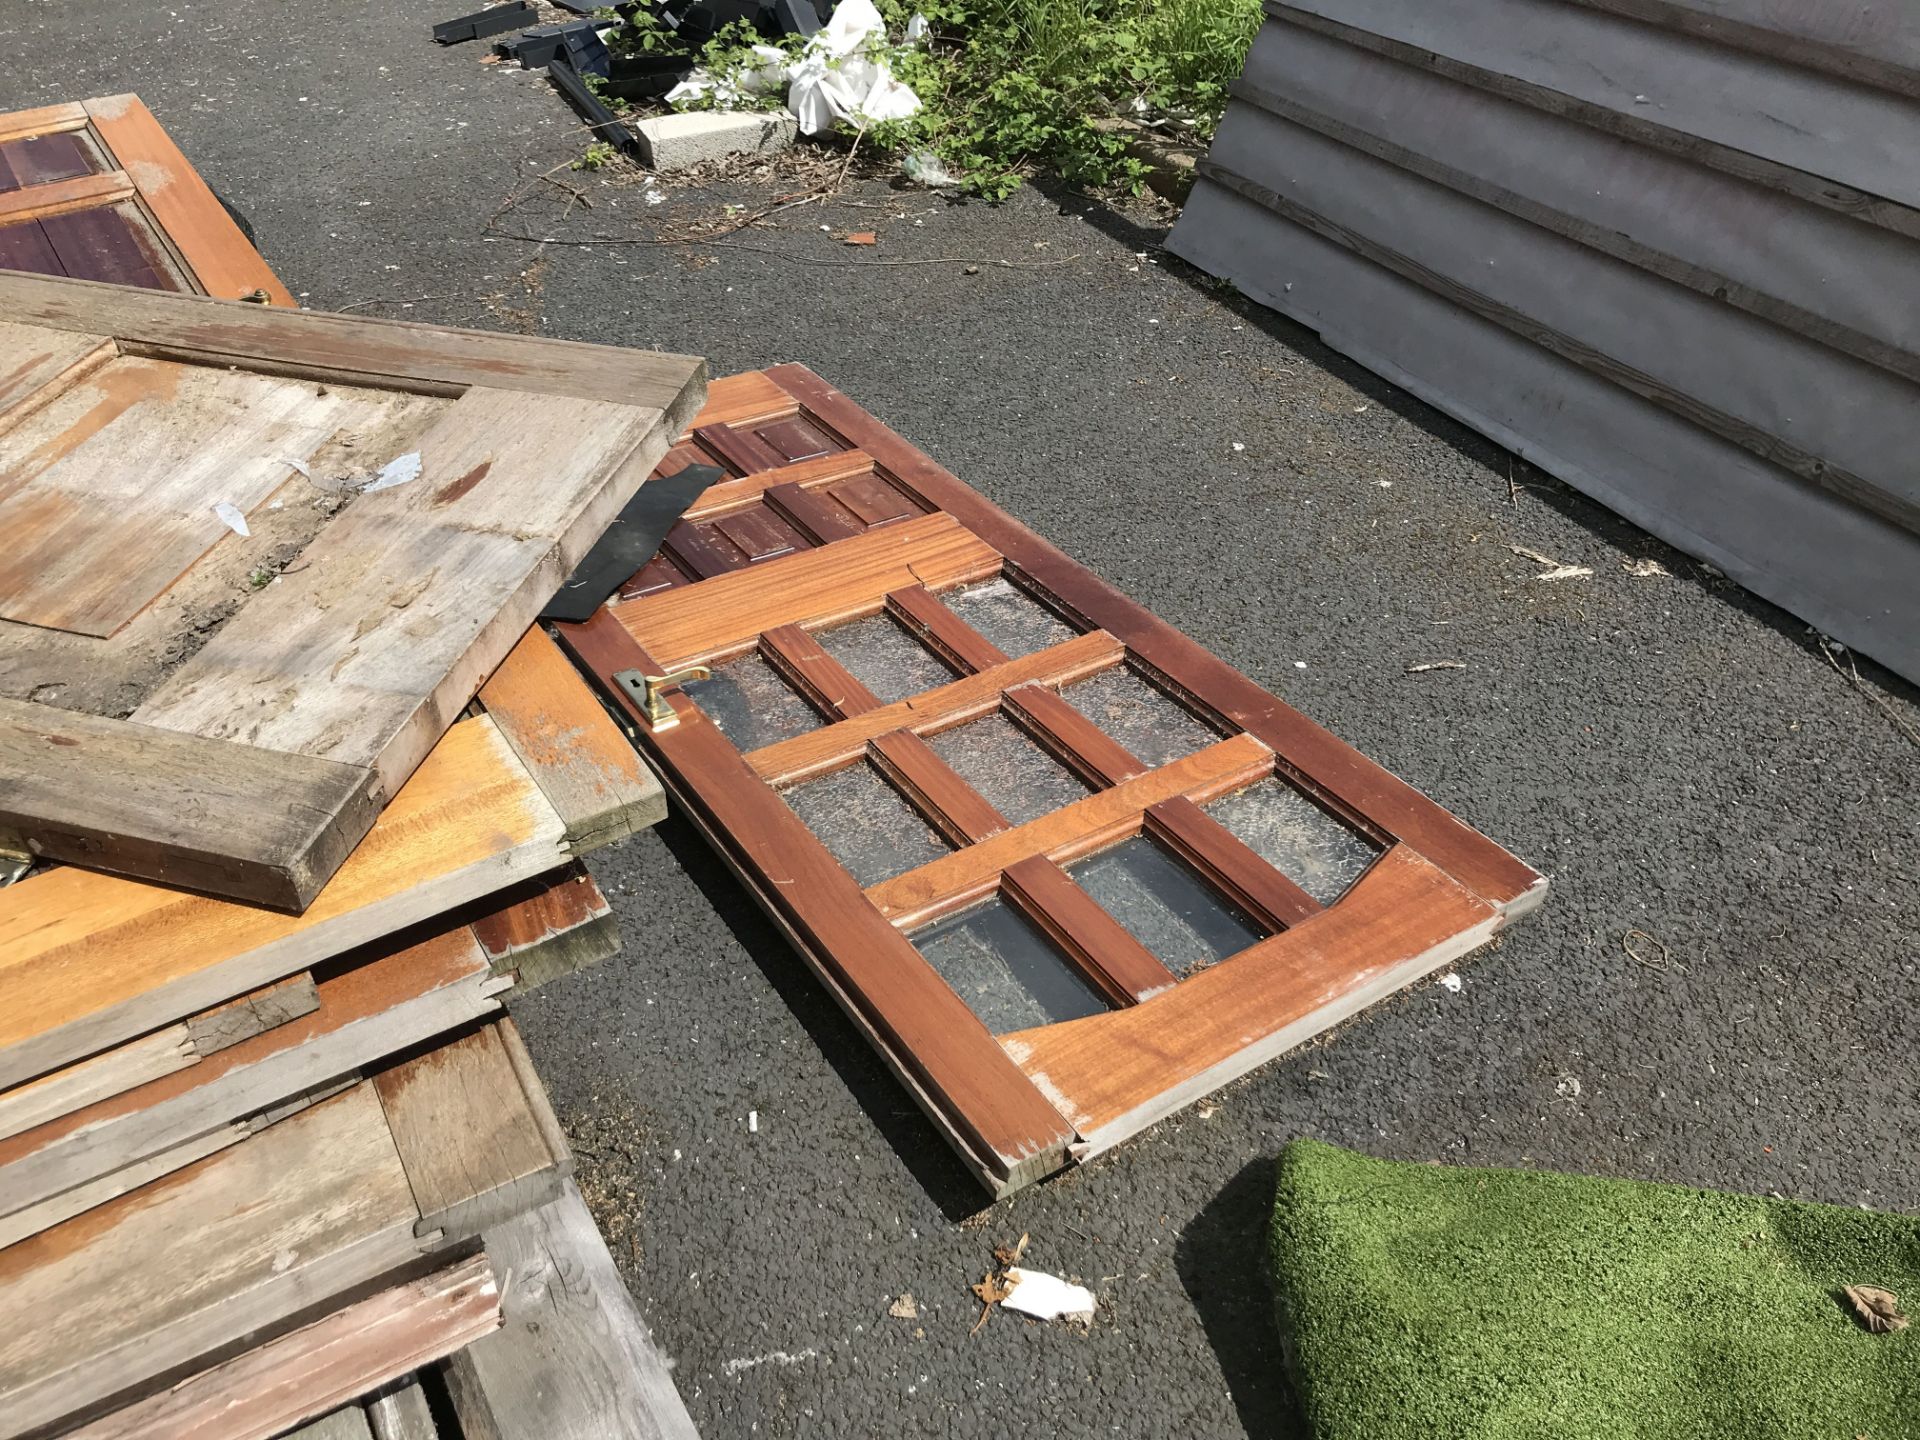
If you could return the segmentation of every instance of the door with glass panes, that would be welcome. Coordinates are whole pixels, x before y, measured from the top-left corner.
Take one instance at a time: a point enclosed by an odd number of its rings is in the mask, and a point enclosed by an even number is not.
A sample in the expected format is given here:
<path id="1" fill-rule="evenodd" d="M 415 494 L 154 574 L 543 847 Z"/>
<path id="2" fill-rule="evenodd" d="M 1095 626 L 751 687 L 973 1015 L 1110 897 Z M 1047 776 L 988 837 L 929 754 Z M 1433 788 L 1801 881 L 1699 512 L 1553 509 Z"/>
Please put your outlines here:
<path id="1" fill-rule="evenodd" d="M 999 1194 L 1104 1148 L 1479 944 L 1542 897 L 1546 882 L 1528 867 L 1064 556 L 802 367 L 784 366 L 714 383 L 706 410 L 661 469 L 715 463 L 730 475 L 703 493 L 651 562 L 589 623 L 562 627 L 563 639 L 620 701 L 669 786 L 988 1187 Z"/>

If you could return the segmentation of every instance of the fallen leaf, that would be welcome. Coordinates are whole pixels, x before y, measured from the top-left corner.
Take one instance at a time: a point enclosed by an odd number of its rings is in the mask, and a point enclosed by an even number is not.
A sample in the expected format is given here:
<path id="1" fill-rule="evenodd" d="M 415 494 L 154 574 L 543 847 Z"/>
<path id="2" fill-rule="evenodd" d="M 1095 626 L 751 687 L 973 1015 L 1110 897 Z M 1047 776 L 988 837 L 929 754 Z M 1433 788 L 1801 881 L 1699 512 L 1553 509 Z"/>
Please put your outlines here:
<path id="1" fill-rule="evenodd" d="M 1003 1300 L 1012 1291 L 1004 1276 L 996 1272 L 991 1272 L 980 1282 L 970 1287 L 972 1292 L 982 1303 L 982 1313 L 968 1334 L 975 1335 L 986 1323 L 994 1306 Z"/>
<path id="2" fill-rule="evenodd" d="M 888 1313 L 891 1318 L 909 1320 L 918 1318 L 919 1313 L 918 1304 L 910 1292 L 904 1292 L 890 1305 Z"/>
<path id="3" fill-rule="evenodd" d="M 855 246 L 871 246 L 877 244 L 877 236 L 876 232 L 852 232 L 845 236 L 844 243 Z"/>
<path id="4" fill-rule="evenodd" d="M 1627 574 L 1636 578 L 1651 578 L 1670 577 L 1671 572 L 1658 560 L 1650 558 L 1623 562 L 1623 568 Z"/>
<path id="5" fill-rule="evenodd" d="M 994 1259 L 1003 1267 L 1015 1266 L 1022 1258 L 1028 1246 L 1030 1237 L 1027 1233 L 1023 1233 L 1016 1245 L 1012 1247 L 995 1247 Z"/>
<path id="6" fill-rule="evenodd" d="M 1873 1334 L 1892 1333 L 1908 1328 L 1910 1321 L 1901 1311 L 1895 1294 L 1875 1287 L 1861 1286 L 1846 1286 L 1844 1292 L 1865 1328 Z"/>

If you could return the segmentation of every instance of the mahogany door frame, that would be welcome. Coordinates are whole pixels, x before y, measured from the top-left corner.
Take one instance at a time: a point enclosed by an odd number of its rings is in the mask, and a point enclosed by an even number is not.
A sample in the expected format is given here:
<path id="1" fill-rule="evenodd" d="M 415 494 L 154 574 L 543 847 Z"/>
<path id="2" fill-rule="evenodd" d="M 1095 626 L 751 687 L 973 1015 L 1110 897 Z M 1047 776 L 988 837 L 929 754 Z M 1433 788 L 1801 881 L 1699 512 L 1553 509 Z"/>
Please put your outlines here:
<path id="1" fill-rule="evenodd" d="M 713 384 L 707 408 L 662 468 L 709 460 L 736 472 L 704 493 L 657 559 L 587 623 L 560 626 L 561 638 L 627 715 L 671 792 L 891 1065 L 981 1181 L 998 1195 L 1095 1153 L 1476 946 L 1544 898 L 1546 879 L 1033 534 L 802 366 L 787 365 Z M 997 893 L 1035 923 L 1116 1009 L 995 1037 L 909 940 L 906 931 Z M 1179 981 L 1068 878 L 1062 864 L 1143 831 L 1198 871 L 1216 892 L 1260 919 L 1269 937 Z M 864 890 L 775 790 L 866 758 L 958 849 Z M 1381 846 L 1377 858 L 1344 895 L 1325 908 L 1206 814 L 1205 803 L 1275 772 Z M 613 676 L 629 669 L 656 676 L 755 650 L 829 718 L 819 728 L 742 754 L 687 694 L 667 693 L 675 722 L 659 726 Z M 919 738 L 997 709 L 1092 784 L 1093 794 L 1023 824 L 1008 824 Z M 1056 694 L 1060 685 L 1123 663 L 1214 725 L 1222 739 L 1158 767 L 1139 761 Z M 807 632 L 885 609 L 960 673 L 951 684 L 883 705 Z M 1074 639 L 1010 661 L 934 593 L 1004 572 L 1082 630 Z M 834 502 L 837 486 L 875 476 L 924 510 L 860 530 Z M 758 505 L 764 518 L 723 534 L 747 548 L 790 530 L 812 547 L 728 564 L 709 526 Z M 793 460 L 763 436 L 787 443 L 789 419 L 847 449 Z M 875 503 L 870 486 L 851 509 Z"/>
<path id="2" fill-rule="evenodd" d="M 294 308 L 296 300 L 265 262 L 222 203 L 137 95 L 129 93 L 0 114 L 0 143 L 82 131 L 98 149 L 107 168 L 101 172 L 22 188 L 0 196 L 0 226 L 128 201 L 137 205 L 158 247 L 174 261 L 190 291 L 226 299 L 248 299 Z"/>

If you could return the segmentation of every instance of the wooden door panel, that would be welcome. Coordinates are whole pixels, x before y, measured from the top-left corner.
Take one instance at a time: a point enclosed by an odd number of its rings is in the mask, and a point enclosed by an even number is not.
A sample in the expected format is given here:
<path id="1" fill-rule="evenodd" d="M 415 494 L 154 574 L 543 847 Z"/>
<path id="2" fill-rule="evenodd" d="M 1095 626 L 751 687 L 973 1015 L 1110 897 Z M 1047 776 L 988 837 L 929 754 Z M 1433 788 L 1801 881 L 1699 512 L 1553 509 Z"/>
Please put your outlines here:
<path id="1" fill-rule="evenodd" d="M 687 511 L 686 530 L 587 624 L 562 628 L 564 640 L 625 708 L 672 789 L 989 1188 L 1001 1193 L 1106 1146 L 1474 946 L 1543 896 L 1543 878 L 1033 535 L 806 370 L 787 366 L 714 383 L 711 404 L 662 465 L 715 464 L 729 472 Z M 700 663 L 714 674 L 665 696 L 672 721 L 655 725 L 616 674 L 660 676 Z"/>

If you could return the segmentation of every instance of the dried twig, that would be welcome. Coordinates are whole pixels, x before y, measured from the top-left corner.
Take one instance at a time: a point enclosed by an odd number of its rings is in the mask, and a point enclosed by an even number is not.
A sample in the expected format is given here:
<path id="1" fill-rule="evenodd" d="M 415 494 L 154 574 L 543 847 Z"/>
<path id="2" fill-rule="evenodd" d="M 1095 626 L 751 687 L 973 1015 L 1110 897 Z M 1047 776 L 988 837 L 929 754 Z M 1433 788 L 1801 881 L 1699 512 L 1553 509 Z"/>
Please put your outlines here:
<path id="1" fill-rule="evenodd" d="M 1405 667 L 1405 674 L 1417 674 L 1442 670 L 1464 670 L 1468 668 L 1467 662 L 1456 659 L 1444 659 L 1410 664 Z"/>
<path id="2" fill-rule="evenodd" d="M 341 313 L 377 305 L 390 304 L 408 305 L 446 299 L 457 298 L 452 293 L 445 294 L 424 295 L 412 297 L 376 297 L 336 307 L 330 313 Z"/>
<path id="3" fill-rule="evenodd" d="M 1629 928 L 1623 936 L 1621 943 L 1623 951 L 1637 963 L 1647 968 L 1663 972 L 1676 968 L 1667 946 L 1656 937 L 1638 928 Z"/>
<path id="4" fill-rule="evenodd" d="M 1920 731 L 1881 696 L 1867 686 L 1858 672 L 1857 664 L 1850 650 L 1846 650 L 1848 665 L 1843 670 L 1834 652 L 1833 643 L 1823 636 L 1819 640 L 1821 649 L 1831 666 L 1857 690 L 1878 706 L 1901 733 L 1916 745 L 1920 747 Z"/>

